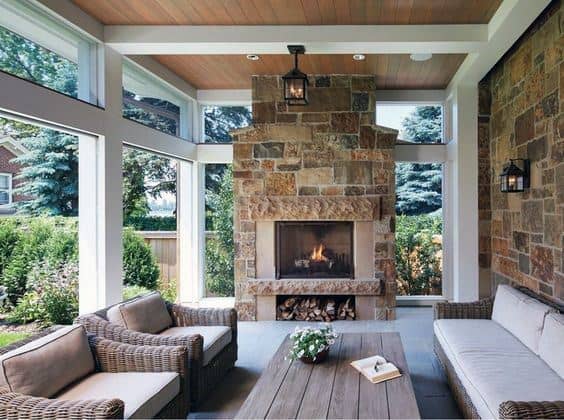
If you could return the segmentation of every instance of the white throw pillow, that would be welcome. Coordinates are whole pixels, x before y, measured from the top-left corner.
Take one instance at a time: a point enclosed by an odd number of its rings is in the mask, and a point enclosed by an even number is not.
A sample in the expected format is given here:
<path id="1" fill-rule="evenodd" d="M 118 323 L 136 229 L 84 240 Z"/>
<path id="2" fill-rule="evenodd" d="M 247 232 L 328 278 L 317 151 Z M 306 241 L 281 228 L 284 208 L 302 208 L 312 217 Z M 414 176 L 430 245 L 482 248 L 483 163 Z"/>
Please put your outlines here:
<path id="1" fill-rule="evenodd" d="M 539 343 L 544 324 L 545 316 L 554 309 L 548 306 L 508 285 L 499 285 L 497 291 L 494 303 L 492 315 L 492 320 L 496 322 L 509 331 L 531 350 L 536 354 L 539 354 Z"/>
<path id="2" fill-rule="evenodd" d="M 564 379 L 564 314 L 550 313 L 546 318 L 539 345 L 539 355 L 560 377 Z"/>

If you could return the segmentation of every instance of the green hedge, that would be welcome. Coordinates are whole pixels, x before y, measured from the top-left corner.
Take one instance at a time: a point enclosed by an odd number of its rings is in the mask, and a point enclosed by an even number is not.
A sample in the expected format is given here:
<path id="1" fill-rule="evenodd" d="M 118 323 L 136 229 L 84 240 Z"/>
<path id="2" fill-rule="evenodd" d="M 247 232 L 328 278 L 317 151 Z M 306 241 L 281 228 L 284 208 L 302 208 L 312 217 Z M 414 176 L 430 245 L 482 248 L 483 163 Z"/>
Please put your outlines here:
<path id="1" fill-rule="evenodd" d="M 177 226 L 176 217 L 172 216 L 128 216 L 124 221 L 124 226 L 130 227 L 135 230 L 142 231 L 177 231 Z"/>
<path id="2" fill-rule="evenodd" d="M 46 324 L 71 322 L 78 310 L 78 222 L 76 218 L 54 217 L 12 217 L 0 219 L 0 285 L 7 287 L 8 305 L 13 311 L 9 318 L 15 322 L 26 322 L 38 320 Z M 149 246 L 130 228 L 125 228 L 123 239 L 124 284 L 141 286 L 150 289 L 158 288 L 159 269 Z"/>

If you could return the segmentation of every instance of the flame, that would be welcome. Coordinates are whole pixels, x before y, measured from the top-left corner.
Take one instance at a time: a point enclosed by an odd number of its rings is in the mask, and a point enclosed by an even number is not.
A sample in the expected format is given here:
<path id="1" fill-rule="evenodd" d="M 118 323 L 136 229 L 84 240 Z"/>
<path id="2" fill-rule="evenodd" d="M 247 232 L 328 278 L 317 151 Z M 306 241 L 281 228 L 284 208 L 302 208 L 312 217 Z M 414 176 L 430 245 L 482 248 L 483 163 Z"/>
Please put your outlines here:
<path id="1" fill-rule="evenodd" d="M 327 261 L 329 260 L 323 255 L 325 248 L 326 247 L 322 244 L 319 245 L 314 247 L 313 251 L 309 259 L 316 262 Z"/>

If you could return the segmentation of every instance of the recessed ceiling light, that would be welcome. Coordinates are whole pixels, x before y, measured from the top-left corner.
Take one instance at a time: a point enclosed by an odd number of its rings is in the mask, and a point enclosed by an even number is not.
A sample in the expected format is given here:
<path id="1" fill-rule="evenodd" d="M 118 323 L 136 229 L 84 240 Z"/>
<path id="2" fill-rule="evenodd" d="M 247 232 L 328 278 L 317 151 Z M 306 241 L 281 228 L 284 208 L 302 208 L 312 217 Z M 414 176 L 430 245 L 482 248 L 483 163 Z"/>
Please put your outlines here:
<path id="1" fill-rule="evenodd" d="M 432 58 L 432 54 L 430 53 L 414 53 L 410 55 L 410 59 L 413 61 L 426 61 Z"/>
<path id="2" fill-rule="evenodd" d="M 366 57 L 365 56 L 364 54 L 354 54 L 352 58 L 354 59 L 352 60 L 359 61 L 364 61 Z"/>
<path id="3" fill-rule="evenodd" d="M 249 54 L 245 57 L 249 60 L 254 61 L 258 61 L 260 58 L 260 56 L 255 54 Z"/>

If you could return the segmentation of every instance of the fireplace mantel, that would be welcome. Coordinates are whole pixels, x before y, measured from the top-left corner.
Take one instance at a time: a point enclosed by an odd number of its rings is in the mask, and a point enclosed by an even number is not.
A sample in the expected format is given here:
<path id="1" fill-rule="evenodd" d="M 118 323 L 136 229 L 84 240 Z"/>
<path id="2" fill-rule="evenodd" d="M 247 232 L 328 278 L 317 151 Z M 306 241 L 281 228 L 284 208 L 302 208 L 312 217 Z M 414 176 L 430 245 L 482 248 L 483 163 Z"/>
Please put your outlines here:
<path id="1" fill-rule="evenodd" d="M 368 280 L 346 279 L 258 279 L 246 281 L 246 292 L 253 295 L 271 296 L 280 295 L 310 295 L 314 294 L 323 295 L 361 295 L 378 296 L 383 295 L 384 291 L 383 280 L 379 279 Z"/>

